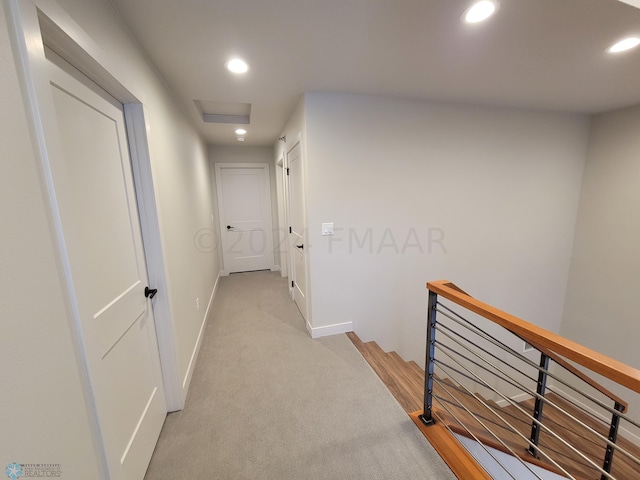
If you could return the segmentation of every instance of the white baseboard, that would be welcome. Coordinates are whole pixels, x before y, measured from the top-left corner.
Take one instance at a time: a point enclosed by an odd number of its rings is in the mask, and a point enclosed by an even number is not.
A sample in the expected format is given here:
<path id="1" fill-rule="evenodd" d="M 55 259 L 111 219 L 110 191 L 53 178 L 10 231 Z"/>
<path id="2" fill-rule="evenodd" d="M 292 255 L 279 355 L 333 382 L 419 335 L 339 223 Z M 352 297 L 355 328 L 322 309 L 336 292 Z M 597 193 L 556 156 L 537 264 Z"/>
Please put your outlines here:
<path id="1" fill-rule="evenodd" d="M 217 277 L 206 309 L 202 321 L 195 346 L 192 353 L 185 377 L 182 384 L 184 397 L 186 398 L 187 393 L 190 383 L 195 365 L 195 362 L 198 356 L 202 342 L 204 331 L 206 326 L 207 320 L 213 301 L 214 301 L 222 271 L 220 271 Z"/>
<path id="2" fill-rule="evenodd" d="M 275 265 L 269 269 L 273 272 L 279 272 L 281 271 L 281 267 L 279 265 Z"/>
<path id="3" fill-rule="evenodd" d="M 317 338 L 334 335 L 345 333 L 349 332 L 353 330 L 352 326 L 352 322 L 348 322 L 319 327 L 313 327 L 306 321 L 306 326 L 308 331 L 312 338 Z"/>
<path id="4" fill-rule="evenodd" d="M 522 393 L 513 397 L 509 397 L 512 401 L 513 402 L 518 403 L 529 400 L 529 399 L 533 398 L 533 396 L 527 393 Z M 511 405 L 513 404 L 507 401 L 508 400 L 501 399 L 496 401 L 499 407 L 503 408 Z"/>
<path id="5" fill-rule="evenodd" d="M 611 420 L 611 416 L 608 417 L 599 411 L 595 410 L 557 386 L 551 385 L 546 388 L 551 391 L 558 394 L 559 396 L 569 398 L 570 400 L 602 420 L 608 424 Z M 623 425 L 622 420 L 619 427 L 618 432 L 622 437 L 640 447 L 640 437 L 627 429 Z"/>

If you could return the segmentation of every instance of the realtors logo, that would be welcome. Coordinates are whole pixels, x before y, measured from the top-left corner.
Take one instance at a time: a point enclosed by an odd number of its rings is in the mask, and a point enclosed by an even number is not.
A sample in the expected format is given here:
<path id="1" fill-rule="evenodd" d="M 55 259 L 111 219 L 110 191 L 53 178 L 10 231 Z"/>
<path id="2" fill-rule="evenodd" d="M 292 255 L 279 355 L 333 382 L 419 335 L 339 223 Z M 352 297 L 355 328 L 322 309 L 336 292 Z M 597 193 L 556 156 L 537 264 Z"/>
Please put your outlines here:
<path id="1" fill-rule="evenodd" d="M 11 480 L 15 480 L 22 476 L 23 475 L 23 471 L 21 465 L 16 463 L 11 463 L 7 466 L 6 470 L 6 474 Z"/>
<path id="2" fill-rule="evenodd" d="M 16 480 L 23 477 L 26 478 L 40 477 L 49 478 L 61 477 L 61 468 L 60 464 L 27 464 L 11 463 L 7 465 L 5 472 L 8 478 L 12 480 Z"/>

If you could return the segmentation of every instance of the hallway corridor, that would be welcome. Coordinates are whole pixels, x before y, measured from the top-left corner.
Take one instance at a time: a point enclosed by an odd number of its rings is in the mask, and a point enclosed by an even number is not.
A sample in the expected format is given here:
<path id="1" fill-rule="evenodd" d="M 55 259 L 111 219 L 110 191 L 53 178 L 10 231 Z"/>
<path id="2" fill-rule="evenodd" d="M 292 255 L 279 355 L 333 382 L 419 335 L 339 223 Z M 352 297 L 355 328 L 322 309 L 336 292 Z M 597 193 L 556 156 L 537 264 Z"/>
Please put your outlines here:
<path id="1" fill-rule="evenodd" d="M 288 295 L 286 280 L 271 272 L 240 273 L 222 278 L 206 330 L 185 409 L 168 416 L 146 476 L 147 480 L 180 479 L 258 479 L 263 480 L 310 479 L 454 479 L 453 475 L 406 415 L 345 335 L 341 335 L 313 340 L 309 337 L 300 314 Z"/>

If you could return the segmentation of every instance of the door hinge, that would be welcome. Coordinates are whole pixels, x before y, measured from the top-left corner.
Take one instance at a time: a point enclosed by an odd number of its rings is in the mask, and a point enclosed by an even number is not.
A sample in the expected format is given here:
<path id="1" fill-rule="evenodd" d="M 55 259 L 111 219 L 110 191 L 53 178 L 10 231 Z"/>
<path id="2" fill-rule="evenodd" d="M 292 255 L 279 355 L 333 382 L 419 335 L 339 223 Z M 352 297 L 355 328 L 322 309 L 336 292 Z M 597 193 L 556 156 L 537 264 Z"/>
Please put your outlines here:
<path id="1" fill-rule="evenodd" d="M 289 230 L 290 235 L 292 232 L 292 228 L 290 225 Z"/>
<path id="2" fill-rule="evenodd" d="M 291 287 L 294 288 L 294 282 L 292 279 L 291 283 Z"/>
<path id="3" fill-rule="evenodd" d="M 290 173 L 290 169 L 288 168 L 286 168 L 286 173 L 288 177 L 290 175 L 289 171 Z"/>

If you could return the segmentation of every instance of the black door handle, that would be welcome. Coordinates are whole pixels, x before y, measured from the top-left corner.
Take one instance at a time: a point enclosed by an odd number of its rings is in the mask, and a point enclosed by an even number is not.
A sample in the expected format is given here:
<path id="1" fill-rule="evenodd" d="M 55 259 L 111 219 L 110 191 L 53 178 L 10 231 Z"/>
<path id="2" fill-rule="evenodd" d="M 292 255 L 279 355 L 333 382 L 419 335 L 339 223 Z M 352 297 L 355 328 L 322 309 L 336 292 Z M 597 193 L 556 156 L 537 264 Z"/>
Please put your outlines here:
<path id="1" fill-rule="evenodd" d="M 146 288 L 145 286 L 145 297 L 149 298 L 153 298 L 157 293 L 158 290 L 156 289 L 151 289 L 147 286 Z"/>
<path id="2" fill-rule="evenodd" d="M 229 225 L 227 225 L 226 229 L 229 230 L 233 229 L 235 227 L 233 227 Z"/>
<path id="3" fill-rule="evenodd" d="M 300 245 L 296 245 L 296 248 L 304 250 L 304 244 Z"/>

